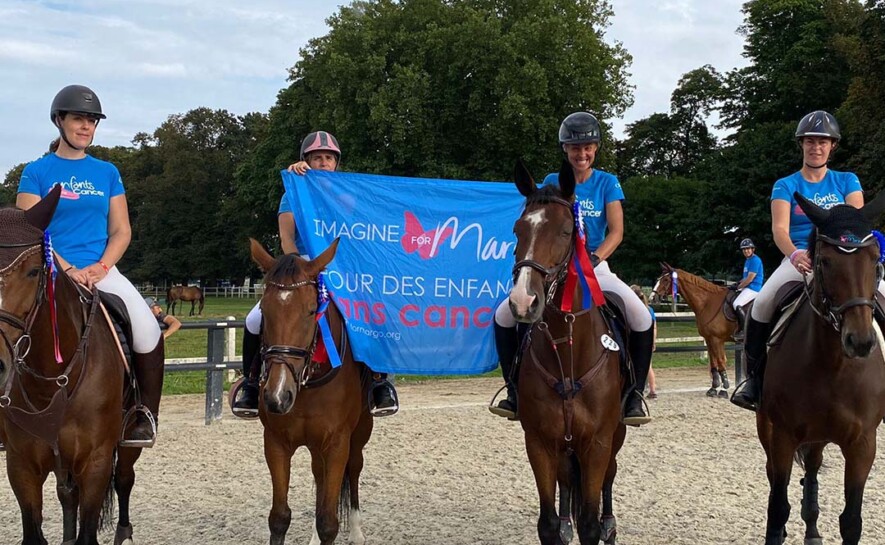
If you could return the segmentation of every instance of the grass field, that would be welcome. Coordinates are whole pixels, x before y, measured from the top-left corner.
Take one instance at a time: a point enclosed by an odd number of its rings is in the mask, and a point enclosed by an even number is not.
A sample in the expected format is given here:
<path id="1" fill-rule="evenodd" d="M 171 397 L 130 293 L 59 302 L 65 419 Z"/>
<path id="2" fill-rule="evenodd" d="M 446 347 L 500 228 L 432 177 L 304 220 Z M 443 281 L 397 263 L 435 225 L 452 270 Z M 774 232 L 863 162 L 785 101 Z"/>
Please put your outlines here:
<path id="1" fill-rule="evenodd" d="M 185 305 L 183 311 L 176 310 L 177 317 L 183 322 L 192 321 L 225 320 L 231 315 L 237 320 L 243 320 L 258 300 L 249 298 L 236 298 L 206 297 L 203 316 L 188 317 L 189 304 Z M 168 339 L 166 345 L 166 358 L 184 358 L 205 357 L 207 352 L 207 332 L 203 330 L 181 330 Z M 205 372 L 176 372 L 165 375 L 164 394 L 201 393 L 205 391 Z M 656 353 L 653 360 L 653 366 L 657 368 L 699 366 L 706 366 L 707 362 L 700 354 L 682 353 Z M 696 337 L 698 333 L 693 323 L 659 323 L 658 328 L 658 339 L 669 337 Z M 430 380 L 441 380 L 455 377 L 449 376 L 398 375 L 397 382 L 420 382 Z M 237 330 L 236 354 L 241 355 L 240 341 L 243 331 Z M 500 376 L 499 369 L 481 376 Z M 680 343 L 686 345 L 700 344 L 696 343 Z"/>

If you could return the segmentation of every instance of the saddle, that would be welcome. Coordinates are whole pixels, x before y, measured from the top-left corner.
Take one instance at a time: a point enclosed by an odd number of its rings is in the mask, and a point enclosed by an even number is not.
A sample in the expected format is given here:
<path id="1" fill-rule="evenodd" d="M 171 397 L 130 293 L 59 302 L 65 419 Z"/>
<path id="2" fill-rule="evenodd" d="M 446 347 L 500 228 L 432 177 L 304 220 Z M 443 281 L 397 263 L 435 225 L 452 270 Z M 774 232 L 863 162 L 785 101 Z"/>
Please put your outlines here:
<path id="1" fill-rule="evenodd" d="M 726 319 L 731 322 L 735 322 L 738 321 L 738 317 L 734 307 L 734 302 L 739 295 L 738 291 L 729 290 L 726 295 L 725 299 L 722 306 L 722 312 Z"/>

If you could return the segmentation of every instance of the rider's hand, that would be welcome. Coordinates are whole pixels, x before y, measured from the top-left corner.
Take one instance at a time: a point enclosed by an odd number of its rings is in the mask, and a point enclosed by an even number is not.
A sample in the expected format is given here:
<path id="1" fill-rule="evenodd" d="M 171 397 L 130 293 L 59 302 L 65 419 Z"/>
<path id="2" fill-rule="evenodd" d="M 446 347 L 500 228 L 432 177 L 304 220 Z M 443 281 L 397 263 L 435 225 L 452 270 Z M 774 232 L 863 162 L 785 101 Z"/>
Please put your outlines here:
<path id="1" fill-rule="evenodd" d="M 732 284 L 726 287 L 730 291 L 738 291 L 738 284 Z"/>
<path id="2" fill-rule="evenodd" d="M 600 257 L 596 254 L 595 253 L 591 253 L 590 255 L 590 259 L 592 266 L 594 269 L 598 266 L 601 261 Z"/>
<path id="3" fill-rule="evenodd" d="M 305 175 L 306 171 L 310 169 L 309 165 L 304 161 L 300 161 L 290 165 L 287 169 L 287 171 L 295 173 L 299 175 Z"/>
<path id="4" fill-rule="evenodd" d="M 87 285 L 91 288 L 95 284 L 101 281 L 107 276 L 107 272 L 103 266 L 99 263 L 94 263 L 81 270 L 87 275 L 88 281 Z"/>
<path id="5" fill-rule="evenodd" d="M 812 263 L 808 255 L 807 250 L 797 249 L 789 257 L 790 261 L 799 273 L 805 274 L 812 271 Z"/>
<path id="6" fill-rule="evenodd" d="M 71 267 L 65 271 L 68 276 L 74 281 L 79 284 L 84 285 L 91 289 L 92 285 L 87 272 L 83 269 L 79 269 L 75 267 Z"/>

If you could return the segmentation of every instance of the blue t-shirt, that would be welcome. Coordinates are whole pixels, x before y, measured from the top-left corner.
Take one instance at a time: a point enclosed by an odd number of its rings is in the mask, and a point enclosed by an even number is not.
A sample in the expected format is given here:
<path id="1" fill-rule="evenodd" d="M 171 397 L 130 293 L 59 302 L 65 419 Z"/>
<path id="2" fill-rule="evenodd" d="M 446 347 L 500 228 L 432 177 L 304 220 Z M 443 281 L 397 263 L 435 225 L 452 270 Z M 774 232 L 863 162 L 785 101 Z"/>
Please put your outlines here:
<path id="1" fill-rule="evenodd" d="M 575 186 L 576 200 L 581 204 L 583 222 L 586 235 L 586 244 L 589 251 L 593 252 L 601 245 L 605 237 L 607 226 L 606 205 L 612 202 L 625 200 L 624 193 L 616 176 L 598 169 L 594 169 L 589 179 Z M 551 173 L 546 176 L 541 186 L 551 185 L 558 185 L 558 173 Z"/>
<path id="2" fill-rule="evenodd" d="M 57 183 L 63 186 L 58 206 L 48 228 L 51 236 L 54 250 L 71 264 L 79 268 L 83 268 L 100 260 L 107 246 L 109 208 L 111 198 L 125 193 L 120 173 L 113 164 L 88 156 L 78 160 L 65 159 L 51 153 L 27 165 L 24 169 L 17 192 L 33 194 L 44 198 Z"/>
<path id="3" fill-rule="evenodd" d="M 748 278 L 749 273 L 755 273 L 756 275 L 751 282 L 746 288 L 759 292 L 762 288 L 764 277 L 764 273 L 762 261 L 759 256 L 755 254 L 745 260 L 742 279 Z"/>
<path id="4" fill-rule="evenodd" d="M 278 210 L 278 215 L 285 213 L 292 213 L 294 214 L 287 198 L 287 192 L 284 191 L 284 193 L 281 199 Z M 297 249 L 301 252 L 305 252 L 305 246 L 296 226 L 294 236 L 294 241 Z"/>
<path id="5" fill-rule="evenodd" d="M 779 180 L 773 186 L 771 200 L 782 200 L 790 203 L 790 239 L 797 249 L 808 249 L 808 241 L 813 225 L 803 212 L 794 198 L 792 193 L 797 192 L 824 209 L 828 209 L 838 204 L 845 203 L 845 197 L 854 192 L 863 190 L 855 173 L 828 170 L 823 180 L 817 183 L 808 182 L 802 175 L 800 171 Z"/>
<path id="6" fill-rule="evenodd" d="M 654 309 L 649 306 L 649 311 L 651 315 L 652 321 L 655 322 L 656 320 L 656 315 Z"/>

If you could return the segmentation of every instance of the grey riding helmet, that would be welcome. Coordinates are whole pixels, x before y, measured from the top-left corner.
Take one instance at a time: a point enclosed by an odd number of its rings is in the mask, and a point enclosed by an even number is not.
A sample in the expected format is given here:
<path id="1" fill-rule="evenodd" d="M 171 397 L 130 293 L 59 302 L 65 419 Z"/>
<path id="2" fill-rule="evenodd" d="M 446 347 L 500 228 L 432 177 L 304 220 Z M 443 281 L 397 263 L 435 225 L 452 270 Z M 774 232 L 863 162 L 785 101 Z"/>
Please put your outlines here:
<path id="1" fill-rule="evenodd" d="M 559 129 L 559 140 L 560 144 L 571 144 L 600 143 L 601 139 L 601 129 L 597 118 L 588 112 L 582 112 L 578 111 L 568 115 L 562 122 Z"/>
<path id="2" fill-rule="evenodd" d="M 829 137 L 837 141 L 841 140 L 841 135 L 839 126 L 834 116 L 822 110 L 818 110 L 805 115 L 798 124 L 795 134 L 797 140 L 807 136 Z"/>
<path id="3" fill-rule="evenodd" d="M 99 119 L 106 119 L 106 115 L 102 111 L 100 100 L 90 88 L 80 85 L 69 85 L 60 90 L 56 95 L 52 102 L 50 112 L 50 118 L 54 125 L 56 116 L 63 113 L 74 112 L 81 113 Z"/>

